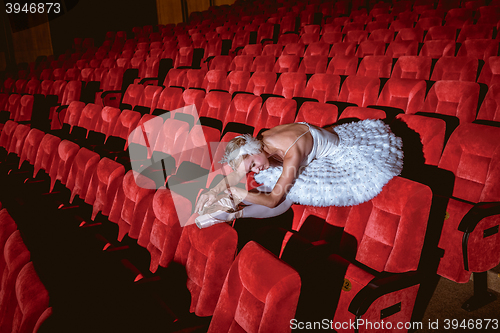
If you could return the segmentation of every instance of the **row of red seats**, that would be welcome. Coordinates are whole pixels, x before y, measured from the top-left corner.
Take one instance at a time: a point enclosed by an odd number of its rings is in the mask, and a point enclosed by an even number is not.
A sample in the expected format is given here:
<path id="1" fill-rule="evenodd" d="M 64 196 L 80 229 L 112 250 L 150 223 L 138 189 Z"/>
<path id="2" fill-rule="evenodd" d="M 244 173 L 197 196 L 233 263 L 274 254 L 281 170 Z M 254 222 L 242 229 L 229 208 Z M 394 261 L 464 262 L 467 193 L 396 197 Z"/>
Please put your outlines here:
<path id="1" fill-rule="evenodd" d="M 49 295 L 45 287 L 40 280 L 33 264 L 30 260 L 31 255 L 23 240 L 21 232 L 19 231 L 15 222 L 9 214 L 6 208 L 0 210 L 0 251 L 2 254 L 0 258 L 1 283 L 0 292 L 0 329 L 3 332 L 15 332 L 36 333 L 43 324 L 46 319 L 52 315 L 52 307 L 49 307 Z"/>

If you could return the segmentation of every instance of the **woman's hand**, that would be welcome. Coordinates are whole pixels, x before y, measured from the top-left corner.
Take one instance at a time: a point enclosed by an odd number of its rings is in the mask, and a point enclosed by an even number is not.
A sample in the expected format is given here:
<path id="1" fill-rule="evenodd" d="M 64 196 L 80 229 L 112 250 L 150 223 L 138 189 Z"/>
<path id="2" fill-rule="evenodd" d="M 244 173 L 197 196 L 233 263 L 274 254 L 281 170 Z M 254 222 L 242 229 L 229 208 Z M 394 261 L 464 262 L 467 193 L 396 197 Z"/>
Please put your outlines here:
<path id="1" fill-rule="evenodd" d="M 225 190 L 224 192 L 229 195 L 232 195 L 234 201 L 236 205 L 237 205 L 244 200 L 248 193 L 248 191 L 244 189 L 237 187 L 230 187 L 230 189 L 229 190 Z"/>
<path id="2" fill-rule="evenodd" d="M 216 202 L 217 200 L 217 193 L 216 195 L 214 191 L 209 191 L 200 195 L 200 197 L 199 197 L 195 208 L 195 212 L 202 214 L 201 213 L 205 206 L 209 206 Z"/>

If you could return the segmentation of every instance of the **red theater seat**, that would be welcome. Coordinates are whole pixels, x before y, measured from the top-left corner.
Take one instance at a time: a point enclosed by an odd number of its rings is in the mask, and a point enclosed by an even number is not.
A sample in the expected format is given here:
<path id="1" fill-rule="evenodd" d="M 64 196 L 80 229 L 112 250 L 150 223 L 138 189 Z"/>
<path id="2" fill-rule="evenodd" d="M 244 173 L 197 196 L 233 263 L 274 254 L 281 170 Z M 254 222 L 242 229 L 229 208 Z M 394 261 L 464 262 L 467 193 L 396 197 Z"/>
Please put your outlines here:
<path id="1" fill-rule="evenodd" d="M 467 122 L 471 122 L 475 119 L 478 105 L 479 91 L 479 86 L 476 82 L 457 81 L 453 81 L 441 80 L 443 81 L 438 81 L 432 86 L 427 95 L 421 111 L 458 117 L 460 123 Z"/>
<path id="2" fill-rule="evenodd" d="M 494 56 L 486 59 L 483 67 L 477 81 L 479 83 L 483 83 L 489 86 L 495 84 L 500 83 L 500 57 Z"/>
<path id="3" fill-rule="evenodd" d="M 275 332 L 291 332 L 290 323 L 294 317 L 300 293 L 301 281 L 299 274 L 292 268 L 282 262 L 256 243 L 250 242 L 241 251 L 231 266 L 214 313 L 208 332 L 230 332 L 234 329 L 244 332 L 264 331 Z"/>
<path id="4" fill-rule="evenodd" d="M 426 88 L 425 80 L 409 79 L 394 79 L 390 78 L 386 83 L 380 94 L 376 104 L 379 106 L 387 106 L 401 109 L 405 112 L 403 113 L 412 114 L 420 111 L 423 105 Z"/>
<path id="5" fill-rule="evenodd" d="M 395 41 L 391 42 L 386 50 L 385 55 L 392 58 L 398 58 L 401 56 L 416 56 L 418 51 L 418 42 L 413 40 L 406 41 Z"/>
<path id="6" fill-rule="evenodd" d="M 300 108 L 296 117 L 295 122 L 306 122 L 317 126 L 322 127 L 332 124 L 336 122 L 338 117 L 338 109 L 336 105 L 319 102 L 304 102 Z"/>
<path id="7" fill-rule="evenodd" d="M 434 67 L 431 78 L 432 81 L 446 80 L 467 81 L 474 82 L 476 81 L 478 66 L 478 59 L 470 57 L 459 57 L 444 56 L 439 58 Z"/>
<path id="8" fill-rule="evenodd" d="M 295 97 L 303 97 L 306 84 L 306 73 L 282 73 L 278 79 L 274 88 L 273 94 L 280 95 L 288 99 Z"/>
<path id="9" fill-rule="evenodd" d="M 353 103 L 359 106 L 365 107 L 369 105 L 373 105 L 376 103 L 380 86 L 380 81 L 378 78 L 374 78 L 358 76 L 351 76 L 353 75 L 347 77 L 347 78 L 342 85 L 337 101 L 344 102 Z"/>
<path id="10" fill-rule="evenodd" d="M 500 122 L 500 84 L 492 84 L 489 88 L 487 93 L 482 103 L 476 118 L 478 120 L 482 120 Z"/>
<path id="11" fill-rule="evenodd" d="M 388 78 L 391 76 L 392 62 L 392 58 L 385 56 L 365 56 L 362 60 L 357 71 L 357 75 L 360 76 L 379 78 Z"/>
<path id="12" fill-rule="evenodd" d="M 482 60 L 486 60 L 492 56 L 496 56 L 498 52 L 498 41 L 489 39 L 466 39 L 462 44 L 458 51 L 457 56 L 467 56 Z"/>
<path id="13" fill-rule="evenodd" d="M 355 75 L 358 67 L 358 57 L 354 56 L 342 55 L 335 55 L 330 61 L 327 68 L 326 73 L 330 74 L 345 75 Z"/>
<path id="14" fill-rule="evenodd" d="M 235 230 L 225 223 L 215 225 L 206 229 L 200 229 L 193 223 L 189 223 L 183 228 L 181 237 L 174 257 L 174 261 L 186 267 L 187 279 L 187 287 L 191 294 L 191 302 L 190 311 L 201 317 L 209 316 L 213 315 L 227 274 L 233 260 L 236 249 L 238 236 Z M 217 329 L 216 332 L 223 332 Z"/>
<path id="15" fill-rule="evenodd" d="M 250 78 L 246 87 L 245 91 L 253 94 L 259 96 L 262 94 L 272 94 L 273 92 L 277 77 L 276 73 L 270 72 L 255 72 Z"/>
<path id="16" fill-rule="evenodd" d="M 430 57 L 420 56 L 401 56 L 397 61 L 391 74 L 391 78 L 401 78 L 416 79 L 420 79 L 429 80 L 430 75 L 432 60 Z"/>
<path id="17" fill-rule="evenodd" d="M 376 109 L 371 108 L 357 107 L 350 106 L 345 109 L 344 110 L 340 116 L 339 119 L 352 118 L 361 119 L 359 120 L 370 119 L 384 119 L 386 118 L 386 114 L 384 111 Z"/>
<path id="18" fill-rule="evenodd" d="M 291 99 L 273 97 L 269 97 L 263 104 L 259 114 L 250 115 L 247 119 L 249 124 L 255 124 L 254 135 L 256 135 L 263 129 L 268 129 L 280 125 L 294 122 L 296 112 L 297 104 L 295 100 Z"/>

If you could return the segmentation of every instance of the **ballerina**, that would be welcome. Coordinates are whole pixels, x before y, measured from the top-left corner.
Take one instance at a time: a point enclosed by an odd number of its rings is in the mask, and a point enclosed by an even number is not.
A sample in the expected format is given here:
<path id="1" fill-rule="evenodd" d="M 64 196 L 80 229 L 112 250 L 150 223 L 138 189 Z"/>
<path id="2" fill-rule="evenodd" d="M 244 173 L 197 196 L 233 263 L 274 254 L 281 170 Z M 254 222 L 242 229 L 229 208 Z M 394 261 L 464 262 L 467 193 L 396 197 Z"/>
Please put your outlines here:
<path id="1" fill-rule="evenodd" d="M 365 120 L 322 128 L 303 122 L 277 126 L 263 133 L 260 140 L 248 135 L 239 136 L 230 141 L 226 148 L 223 162 L 229 163 L 233 171 L 215 187 L 200 196 L 194 210 L 201 215 L 196 219 L 197 226 L 202 227 L 243 217 L 263 218 L 276 216 L 285 212 L 293 203 L 316 206 L 353 206 L 370 200 L 379 194 L 385 184 L 395 176 L 400 174 L 403 164 L 402 140 L 391 132 L 390 127 L 380 120 Z M 255 172 L 254 180 L 261 185 L 251 192 L 235 186 L 250 172 Z"/>

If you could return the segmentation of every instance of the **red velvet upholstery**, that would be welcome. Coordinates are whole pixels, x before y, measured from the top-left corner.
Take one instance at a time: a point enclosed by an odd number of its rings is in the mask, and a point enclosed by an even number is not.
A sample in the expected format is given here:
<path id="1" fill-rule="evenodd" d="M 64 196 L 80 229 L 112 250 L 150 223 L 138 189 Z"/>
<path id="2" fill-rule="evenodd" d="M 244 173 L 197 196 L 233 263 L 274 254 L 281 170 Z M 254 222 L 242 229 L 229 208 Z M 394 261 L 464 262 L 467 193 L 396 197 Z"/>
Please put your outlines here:
<path id="1" fill-rule="evenodd" d="M 303 57 L 305 52 L 305 45 L 301 43 L 298 43 L 292 42 L 290 43 L 283 43 L 285 46 L 282 52 L 282 56 L 289 55 L 294 55 L 299 57 Z"/>
<path id="2" fill-rule="evenodd" d="M 355 54 L 357 44 L 356 43 L 346 42 L 341 42 L 333 44 L 330 50 L 329 57 L 334 57 L 338 55 L 349 56 L 354 56 Z"/>
<path id="3" fill-rule="evenodd" d="M 182 87 L 185 80 L 185 77 L 187 73 L 187 69 L 182 69 L 172 68 L 174 69 L 170 69 L 165 78 L 163 85 L 167 86 L 165 87 L 175 86 L 180 87 L 181 85 Z"/>
<path id="4" fill-rule="evenodd" d="M 241 251 L 232 265 L 225 282 L 210 325 L 208 332 L 291 332 L 290 321 L 294 318 L 300 292 L 301 282 L 299 275 L 295 270 L 279 260 L 255 242 L 249 242 Z"/>
<path id="5" fill-rule="evenodd" d="M 239 55 L 235 57 L 234 57 L 229 68 L 229 71 L 250 71 L 252 64 L 253 60 L 253 56 L 249 55 Z"/>
<path id="6" fill-rule="evenodd" d="M 292 123 L 295 119 L 297 104 L 295 100 L 291 99 L 273 97 L 269 97 L 262 106 L 260 113 L 258 115 L 258 119 L 251 117 L 247 118 L 248 124 L 255 124 L 254 135 L 257 135 L 261 129 L 268 129 L 283 124 Z"/>
<path id="7" fill-rule="evenodd" d="M 201 88 L 207 71 L 203 69 L 188 69 L 185 80 L 183 85 L 186 89 L 189 88 Z M 161 93 L 161 88 L 160 91 Z"/>
<path id="8" fill-rule="evenodd" d="M 15 232 L 17 229 L 17 225 L 13 219 L 9 214 L 7 209 L 3 208 L 4 209 L 0 209 L 0 252 L 4 253 L 4 249 L 7 241 L 14 231 Z M 2 254 L 0 257 L 0 272 L 5 272 L 6 267 L 6 263 L 5 259 Z M 0 281 L 3 283 L 3 276 Z"/>
<path id="9" fill-rule="evenodd" d="M 192 296 L 191 306 L 190 311 L 199 316 L 208 316 L 212 315 L 216 305 L 227 273 L 234 258 L 237 242 L 237 232 L 226 224 L 218 224 L 210 228 L 204 229 L 199 229 L 195 224 L 188 221 L 188 225 L 183 228 L 182 233 L 175 255 L 174 260 L 186 267 L 186 271 L 188 278 L 187 286 Z"/>
<path id="10" fill-rule="evenodd" d="M 259 96 L 262 94 L 272 94 L 276 81 L 277 77 L 276 73 L 268 72 L 255 72 L 250 78 L 250 79 L 245 90 L 247 92 L 252 93 L 257 96 Z"/>
<path id="11" fill-rule="evenodd" d="M 498 102 L 500 99 L 500 84 L 492 84 L 489 88 L 487 93 L 482 103 L 479 111 L 477 115 L 476 119 L 493 121 L 500 122 L 500 103 Z"/>
<path id="12" fill-rule="evenodd" d="M 402 109 L 405 113 L 410 114 L 416 113 L 422 109 L 426 88 L 425 80 L 407 79 L 391 79 L 388 80 L 383 88 L 377 101 L 377 105 L 388 106 Z"/>
<path id="13" fill-rule="evenodd" d="M 305 73 L 282 73 L 278 79 L 274 88 L 273 94 L 280 95 L 288 99 L 295 97 L 300 97 L 304 96 L 304 91 L 306 83 L 306 77 Z"/>
<path id="14" fill-rule="evenodd" d="M 457 29 L 455 27 L 451 26 L 436 26 L 429 28 L 429 29 L 426 35 L 425 34 L 424 42 L 430 40 L 455 40 L 456 38 Z"/>
<path id="15" fill-rule="evenodd" d="M 356 76 L 350 75 L 343 83 L 338 97 L 338 101 L 345 102 L 353 103 L 359 106 L 365 107 L 369 105 L 374 105 L 377 100 L 380 84 L 380 80 L 377 78 L 364 77 L 360 76 Z"/>
<path id="16" fill-rule="evenodd" d="M 321 37 L 320 41 L 321 41 L 330 45 L 332 45 L 336 43 L 342 42 L 343 34 L 339 31 L 336 32 L 332 31 L 330 32 L 324 32 Z"/>
<path id="17" fill-rule="evenodd" d="M 254 59 L 250 68 L 251 73 L 252 72 L 269 72 L 273 71 L 274 66 L 275 62 L 275 57 L 273 56 L 266 56 L 258 55 Z"/>
<path id="18" fill-rule="evenodd" d="M 217 55 L 211 60 L 210 65 L 210 70 L 216 70 L 229 71 L 229 70 L 232 60 L 231 56 L 225 55 Z"/>
<path id="19" fill-rule="evenodd" d="M 15 287 L 16 291 L 17 303 L 12 324 L 12 332 L 21 333 L 32 333 L 39 318 L 49 306 L 49 296 L 47 291 L 40 280 L 31 262 L 23 267 L 18 276 Z"/>
<path id="20" fill-rule="evenodd" d="M 468 56 L 483 60 L 487 60 L 489 57 L 497 55 L 499 46 L 497 41 L 489 39 L 466 39 L 462 44 L 458 51 L 457 56 Z"/>
<path id="21" fill-rule="evenodd" d="M 342 113 L 339 118 L 339 119 L 350 118 L 356 118 L 361 120 L 366 119 L 384 119 L 386 118 L 386 114 L 384 111 L 376 109 L 370 108 L 358 107 L 354 107 L 350 106 L 352 107 L 347 107 Z"/>
<path id="22" fill-rule="evenodd" d="M 144 91 L 139 100 L 138 105 L 141 106 L 145 107 L 151 110 L 150 114 L 157 106 L 158 101 L 163 88 L 157 86 L 149 85 L 144 88 Z"/>
<path id="23" fill-rule="evenodd" d="M 1 132 L 0 137 L 0 146 L 5 148 L 7 151 L 10 146 L 10 144 L 16 128 L 19 125 L 15 122 L 10 120 L 8 120 L 5 124 Z"/>
<path id="24" fill-rule="evenodd" d="M 228 74 L 227 79 L 227 85 L 229 93 L 232 94 L 235 92 L 240 91 L 245 91 L 246 88 L 250 79 L 250 72 L 248 71 L 232 71 Z"/>
<path id="25" fill-rule="evenodd" d="M 357 71 L 357 75 L 360 76 L 379 78 L 388 78 L 391 76 L 392 62 L 392 58 L 386 57 L 388 56 L 365 56 L 362 60 Z"/>
<path id="26" fill-rule="evenodd" d="M 428 30 L 432 27 L 437 26 L 441 26 L 442 24 L 442 18 L 436 17 L 428 17 L 426 18 L 419 18 L 415 26 L 415 28 L 419 28 L 423 30 Z M 420 39 L 419 42 L 421 41 Z"/>
<path id="27" fill-rule="evenodd" d="M 269 44 L 265 45 L 262 51 L 262 55 L 272 55 L 276 57 L 278 57 L 282 54 L 283 46 L 282 44 Z"/>
<path id="28" fill-rule="evenodd" d="M 167 87 L 161 92 L 156 108 L 168 111 L 173 111 L 180 108 L 184 106 L 184 100 L 182 99 L 182 95 L 183 89 L 178 87 Z"/>
<path id="29" fill-rule="evenodd" d="M 500 83 L 500 57 L 496 56 L 487 58 L 477 81 L 479 83 L 483 83 L 489 86 L 495 84 Z"/>
<path id="30" fill-rule="evenodd" d="M 431 57 L 421 56 L 401 56 L 397 61 L 392 71 L 391 78 L 420 79 L 428 80 L 430 76 L 431 67 L 432 61 Z"/>
<path id="31" fill-rule="evenodd" d="M 102 110 L 101 106 L 92 103 L 88 103 L 83 109 L 79 119 L 78 126 L 87 129 L 88 131 L 92 130 L 92 131 L 96 129 L 96 125 L 99 119 Z"/>
<path id="32" fill-rule="evenodd" d="M 45 133 L 37 129 L 31 129 L 27 136 L 25 140 L 24 145 L 19 156 L 19 169 L 25 160 L 29 162 L 32 166 L 35 162 L 36 157 L 39 146 L 42 140 L 45 135 Z"/>
<path id="33" fill-rule="evenodd" d="M 10 119 L 14 119 L 14 117 L 20 102 L 21 96 L 20 94 L 10 94 L 4 107 L 4 110 L 10 112 Z"/>
<path id="34" fill-rule="evenodd" d="M 207 72 L 205 76 L 201 87 L 204 89 L 208 92 L 213 89 L 224 90 L 228 91 L 227 86 L 227 71 L 223 70 L 215 70 L 215 69 Z"/>
<path id="35" fill-rule="evenodd" d="M 338 117 L 338 109 L 336 105 L 317 102 L 304 102 L 301 106 L 296 117 L 295 122 L 306 122 L 317 126 L 322 127 L 332 124 L 336 122 Z"/>
<path id="36" fill-rule="evenodd" d="M 179 48 L 177 57 L 176 57 L 174 65 L 174 68 L 178 68 L 181 66 L 192 66 L 193 57 L 194 49 L 193 47 L 184 46 Z"/>
<path id="37" fill-rule="evenodd" d="M 3 253 L 5 264 L 5 268 L 3 272 L 0 295 L 0 330 L 3 332 L 12 332 L 12 324 L 17 304 L 15 286 L 18 275 L 21 270 L 30 260 L 30 253 L 23 241 L 20 233 L 17 229 L 7 240 Z"/>
<path id="38" fill-rule="evenodd" d="M 24 95 L 20 98 L 19 103 L 17 109 L 14 115 L 14 121 L 18 122 L 25 121 L 30 121 L 32 116 L 34 101 L 34 96 L 30 95 Z"/>
<path id="39" fill-rule="evenodd" d="M 102 78 L 94 78 L 94 81 L 100 81 L 100 89 L 104 91 L 114 91 L 121 90 L 124 72 L 128 67 L 121 66 L 119 67 L 111 68 L 107 73 L 102 76 Z M 97 92 L 96 95 L 95 104 L 103 106 L 111 106 L 118 107 L 119 98 L 117 93 L 109 94 L 102 100 L 102 92 Z M 83 76 L 84 71 L 83 69 L 82 74 Z M 116 100 L 112 100 L 113 97 Z"/>
<path id="40" fill-rule="evenodd" d="M 71 192 L 70 202 L 71 204 L 76 194 L 83 200 L 85 199 L 90 181 L 100 159 L 100 155 L 85 148 L 81 148 L 75 156 L 68 175 L 66 186 Z"/>
<path id="41" fill-rule="evenodd" d="M 328 65 L 326 73 L 330 74 L 345 75 L 355 75 L 357 70 L 358 64 L 358 58 L 354 56 L 346 55 L 337 55 L 332 58 Z"/>
<path id="42" fill-rule="evenodd" d="M 439 58 L 443 56 L 454 56 L 455 52 L 456 44 L 454 40 L 430 40 L 425 42 L 420 52 L 420 56 L 425 56 L 433 58 Z"/>
<path id="43" fill-rule="evenodd" d="M 308 46 L 306 50 L 305 49 L 304 57 L 309 56 L 321 55 L 322 56 L 327 56 L 329 52 L 330 46 L 330 45 L 324 42 L 315 42 L 317 43 L 312 43 Z"/>
<path id="44" fill-rule="evenodd" d="M 314 98 L 318 100 L 319 102 L 336 101 L 337 99 L 340 87 L 340 75 L 318 73 L 313 75 L 308 81 L 304 91 L 303 97 Z"/>
<path id="45" fill-rule="evenodd" d="M 39 144 L 34 163 L 34 167 L 33 178 L 37 176 L 39 170 L 42 169 L 48 174 L 50 171 L 56 155 L 58 155 L 58 149 L 61 139 L 55 136 L 48 134 L 46 134 L 41 140 Z"/>
<path id="46" fill-rule="evenodd" d="M 491 39 L 493 32 L 493 25 L 485 24 L 480 24 L 479 23 L 472 25 L 466 25 L 461 29 L 460 33 L 457 38 L 457 43 L 462 43 L 466 40 L 471 39 Z"/>
<path id="47" fill-rule="evenodd" d="M 31 128 L 25 125 L 19 125 L 15 128 L 8 150 L 7 148 L 8 153 L 13 153 L 20 157 L 21 153 L 24 143 L 28 134 Z"/>
<path id="48" fill-rule="evenodd" d="M 163 125 L 154 143 L 154 151 L 161 152 L 165 153 L 174 157 L 176 161 L 176 166 L 178 167 L 180 163 L 179 156 L 181 153 L 188 136 L 190 126 L 187 122 L 176 119 L 170 118 L 163 123 Z M 136 170 L 140 170 L 142 168 L 136 167 L 132 159 L 132 169 Z"/>
<path id="49" fill-rule="evenodd" d="M 397 42 L 404 41 L 413 41 L 422 42 L 423 38 L 423 34 L 424 32 L 422 28 L 416 27 L 414 28 L 406 28 L 399 30 L 394 40 Z"/>
<path id="50" fill-rule="evenodd" d="M 379 41 L 383 42 L 387 44 L 393 41 L 394 39 L 394 30 L 390 29 L 378 29 L 380 28 L 373 30 L 368 38 L 368 40 L 373 41 Z"/>
<path id="51" fill-rule="evenodd" d="M 442 56 L 436 63 L 432 73 L 431 80 L 435 81 L 444 80 L 469 81 L 474 82 L 476 81 L 478 65 L 478 59 L 470 57 L 462 57 Z"/>
<path id="52" fill-rule="evenodd" d="M 472 122 L 475 118 L 478 103 L 479 93 L 479 86 L 476 82 L 456 81 L 449 81 L 443 80 L 435 83 L 428 92 L 425 102 L 421 110 L 427 112 L 433 112 L 441 114 L 454 116 L 458 117 L 461 123 L 466 122 Z"/>
<path id="53" fill-rule="evenodd" d="M 260 44 L 249 44 L 245 46 L 242 51 L 242 55 L 251 55 L 255 57 L 261 55 L 262 53 L 262 45 Z"/>
<path id="54" fill-rule="evenodd" d="M 282 53 L 276 61 L 272 70 L 273 71 L 277 73 L 293 72 L 297 72 L 299 67 L 300 59 L 301 58 L 297 55 L 291 54 L 286 54 Z M 275 58 L 271 56 L 265 56 L 270 57 Z"/>
<path id="55" fill-rule="evenodd" d="M 154 147 L 157 140 L 159 134 L 162 128 L 164 121 L 163 117 L 154 116 L 149 114 L 145 114 L 138 123 L 136 128 L 129 134 L 127 141 L 128 145 L 132 143 L 138 144 L 147 147 Z M 150 158 L 152 154 L 152 149 L 148 149 L 148 158 Z M 147 137 L 147 142 L 145 141 Z"/>
<path id="56" fill-rule="evenodd" d="M 192 205 L 190 201 L 176 193 L 164 188 L 159 188 L 149 202 L 148 212 L 146 216 L 139 236 L 138 243 L 147 248 L 151 255 L 151 259 L 150 268 L 151 272 L 155 272 L 159 266 L 168 267 L 172 261 L 180 239 L 183 228 L 191 215 Z"/>
<path id="57" fill-rule="evenodd" d="M 393 58 L 398 58 L 401 56 L 412 56 L 412 55 L 416 56 L 418 52 L 418 42 L 417 42 L 413 40 L 408 40 L 410 41 L 395 41 L 391 42 L 386 50 L 386 51 L 385 55 L 390 57 Z"/>
<path id="58" fill-rule="evenodd" d="M 356 52 L 356 56 L 360 58 L 362 58 L 368 56 L 381 56 L 385 55 L 386 43 L 382 41 L 375 41 L 367 40 L 360 43 Z"/>
<path id="59" fill-rule="evenodd" d="M 360 30 L 349 30 L 343 40 L 344 42 L 355 43 L 358 45 L 362 42 L 367 40 L 368 36 L 368 31 Z"/>
<path id="60" fill-rule="evenodd" d="M 102 215 L 109 216 L 112 205 L 119 187 L 122 186 L 123 177 L 125 172 L 124 166 L 114 161 L 107 158 L 102 158 L 97 165 L 95 172 L 92 175 L 88 189 L 84 197 L 81 193 L 80 197 L 85 199 L 85 202 L 93 206 L 93 210 L 91 218 L 93 221 L 98 213 L 102 211 Z M 74 161 L 78 162 L 78 154 Z"/>
<path id="61" fill-rule="evenodd" d="M 76 155 L 80 149 L 80 148 L 77 144 L 66 140 L 62 140 L 57 148 L 57 152 L 54 156 L 54 159 L 51 165 L 49 173 L 51 179 L 50 192 L 53 190 L 56 180 L 60 180 L 61 184 L 66 184 L 70 170 Z M 49 160 L 52 152 L 48 152 L 45 154 Z"/>
<path id="62" fill-rule="evenodd" d="M 60 101 L 61 105 L 69 105 L 73 101 L 79 101 L 81 93 L 82 87 L 82 81 L 69 81 L 65 87 L 62 96 L 60 94 Z M 60 129 L 62 126 L 62 121 L 65 117 L 65 114 L 67 109 L 63 109 L 60 114 L 56 114 L 56 108 L 51 108 L 51 117 L 52 121 L 51 125 L 51 129 Z M 52 87 L 56 85 L 57 80 Z"/>
<path id="63" fill-rule="evenodd" d="M 113 135 L 127 140 L 128 137 L 131 131 L 135 129 L 137 125 L 141 118 L 141 114 L 139 112 L 128 110 L 123 110 L 120 115 L 113 131 Z"/>
<path id="64" fill-rule="evenodd" d="M 262 105 L 262 99 L 258 96 L 251 95 L 247 94 L 237 94 L 232 100 L 228 110 L 227 115 L 224 122 L 224 126 L 231 122 L 246 124 L 250 114 L 253 120 L 256 117 L 252 116 L 259 113 Z"/>
<path id="65" fill-rule="evenodd" d="M 141 99 L 144 92 L 145 87 L 143 85 L 137 84 L 132 84 L 127 87 L 127 89 L 124 94 L 122 101 L 122 103 L 130 105 L 131 110 L 132 109 L 137 105 L 139 105 L 140 99 Z"/>
<path id="66" fill-rule="evenodd" d="M 446 145 L 438 167 L 453 172 L 455 176 L 455 181 L 453 189 L 453 197 L 459 200 L 451 199 L 447 207 L 447 217 L 444 222 L 439 245 L 445 252 L 438 269 L 438 274 L 454 281 L 464 283 L 468 281 L 472 272 L 483 272 L 496 266 L 500 261 L 500 234 L 497 233 L 487 237 L 484 236 L 484 231 L 499 225 L 500 221 L 498 215 L 488 216 L 482 218 L 469 235 L 463 249 L 462 240 L 465 232 L 457 229 L 462 219 L 476 203 L 485 202 L 500 202 L 500 195 L 498 183 L 499 176 L 500 136 L 500 128 L 476 124 L 461 123 L 455 130 Z M 468 270 L 465 269 L 464 261 L 468 264 Z"/>
<path id="67" fill-rule="evenodd" d="M 445 121 L 441 119 L 428 117 L 418 115 L 400 114 L 395 117 L 400 121 L 403 121 L 409 128 L 419 134 L 423 149 L 423 153 L 426 164 L 437 166 L 444 146 L 444 141 L 446 125 Z"/>
<path id="68" fill-rule="evenodd" d="M 95 127 L 95 131 L 105 134 L 106 140 L 113 132 L 121 112 L 118 108 L 107 106 L 105 106 L 101 111 L 100 115 L 97 120 Z"/>
<path id="69" fill-rule="evenodd" d="M 315 55 L 313 56 L 305 56 L 301 62 L 297 72 L 302 73 L 310 74 L 321 73 L 325 73 L 326 71 L 327 66 L 328 62 L 328 58 L 325 54 L 325 56 L 321 55 Z"/>

